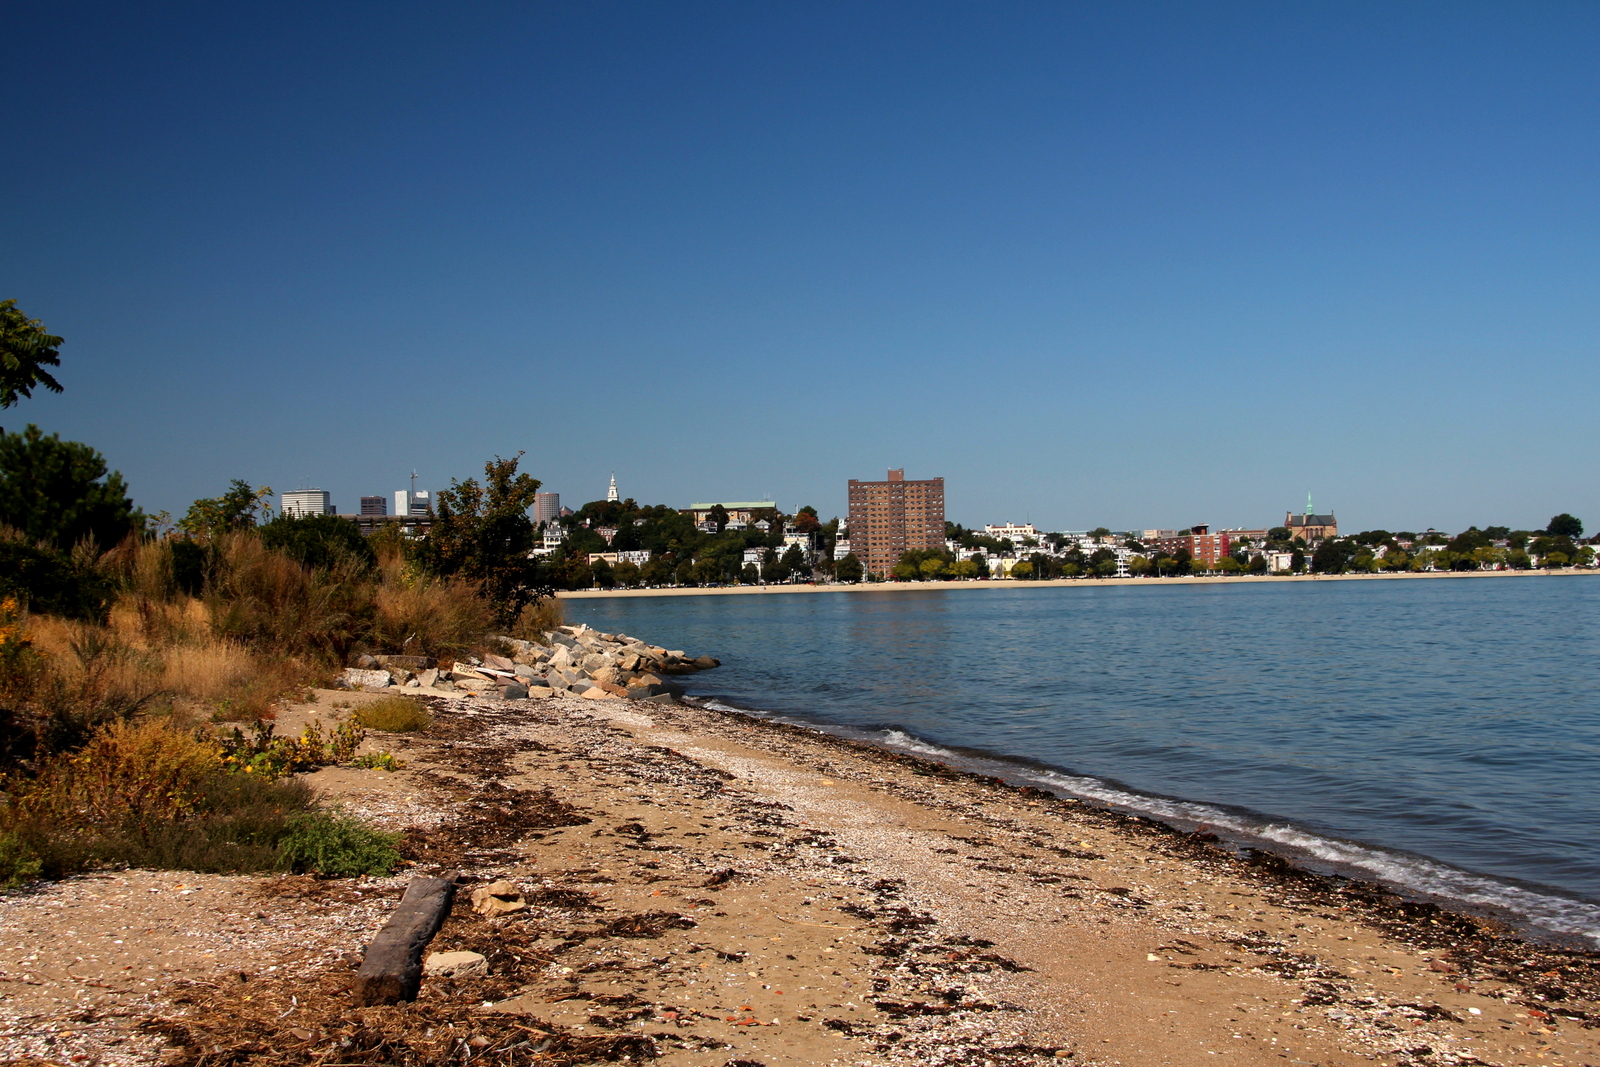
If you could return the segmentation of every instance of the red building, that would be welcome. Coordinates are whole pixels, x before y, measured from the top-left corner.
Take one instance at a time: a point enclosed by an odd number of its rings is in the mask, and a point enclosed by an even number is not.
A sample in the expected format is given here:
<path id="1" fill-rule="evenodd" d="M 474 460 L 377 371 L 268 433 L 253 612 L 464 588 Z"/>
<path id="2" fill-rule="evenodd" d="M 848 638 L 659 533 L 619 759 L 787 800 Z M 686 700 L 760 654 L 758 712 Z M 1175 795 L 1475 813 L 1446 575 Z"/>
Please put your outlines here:
<path id="1" fill-rule="evenodd" d="M 1207 523 L 1190 527 L 1189 532 L 1173 537 L 1161 538 L 1155 546 L 1174 556 L 1179 549 L 1185 550 L 1192 560 L 1213 564 L 1230 555 L 1232 542 L 1228 531 L 1212 534 Z"/>

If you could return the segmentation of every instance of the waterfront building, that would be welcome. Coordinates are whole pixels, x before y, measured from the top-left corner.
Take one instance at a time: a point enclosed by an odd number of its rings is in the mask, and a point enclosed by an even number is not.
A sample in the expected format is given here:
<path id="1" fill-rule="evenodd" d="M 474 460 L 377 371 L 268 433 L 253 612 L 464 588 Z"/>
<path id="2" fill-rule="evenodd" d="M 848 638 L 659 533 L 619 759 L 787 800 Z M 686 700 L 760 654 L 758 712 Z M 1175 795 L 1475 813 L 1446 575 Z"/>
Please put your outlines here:
<path id="1" fill-rule="evenodd" d="M 282 514 L 286 517 L 300 517 L 326 515 L 332 515 L 336 513 L 328 492 L 324 490 L 312 488 L 286 492 L 280 498 Z"/>
<path id="2" fill-rule="evenodd" d="M 559 493 L 551 492 L 536 492 L 534 498 L 534 511 L 533 518 L 536 523 L 542 524 L 552 522 L 560 517 L 561 509 Z"/>
<path id="3" fill-rule="evenodd" d="M 387 516 L 387 499 L 381 495 L 360 497 L 360 515 L 367 516 Z"/>
<path id="4" fill-rule="evenodd" d="M 1227 532 L 1211 533 L 1207 524 L 1199 524 L 1176 536 L 1155 539 L 1155 546 L 1173 555 L 1180 549 L 1187 551 L 1191 559 L 1213 564 L 1231 553 L 1231 540 Z"/>
<path id="5" fill-rule="evenodd" d="M 1008 522 L 1000 525 L 986 525 L 984 529 L 985 535 L 998 539 L 1009 539 L 1015 544 L 1020 545 L 1024 539 L 1040 539 L 1040 533 L 1033 524 L 1015 524 Z"/>
<path id="6" fill-rule="evenodd" d="M 884 575 L 891 571 L 904 552 L 914 550 L 942 549 L 944 541 L 944 479 L 906 480 L 903 469 L 890 469 L 883 481 L 859 481 L 851 478 L 848 483 L 848 524 L 857 557 L 863 561 L 869 573 Z"/>
<path id="7" fill-rule="evenodd" d="M 729 520 L 747 523 L 751 523 L 760 517 L 760 513 L 776 511 L 776 504 L 773 500 L 761 501 L 711 502 L 695 503 L 683 511 L 691 517 L 697 525 L 708 522 L 712 508 L 720 506 L 725 510 Z"/>
<path id="8" fill-rule="evenodd" d="M 1325 539 L 1338 537 L 1336 516 L 1332 513 L 1322 514 L 1315 513 L 1309 492 L 1305 511 L 1302 515 L 1287 513 L 1284 525 L 1289 531 L 1291 537 L 1302 537 L 1308 546 L 1313 545 Z"/>

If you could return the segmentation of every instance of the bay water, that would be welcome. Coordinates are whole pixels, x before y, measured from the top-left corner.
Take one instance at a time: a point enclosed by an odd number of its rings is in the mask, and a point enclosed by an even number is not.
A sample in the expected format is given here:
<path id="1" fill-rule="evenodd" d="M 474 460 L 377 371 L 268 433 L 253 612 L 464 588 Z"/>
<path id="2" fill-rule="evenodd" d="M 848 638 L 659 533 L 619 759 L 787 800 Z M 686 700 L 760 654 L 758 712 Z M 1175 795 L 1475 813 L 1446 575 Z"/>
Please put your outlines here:
<path id="1" fill-rule="evenodd" d="M 1292 856 L 1308 866 L 1372 880 L 1509 919 L 1530 929 L 1600 944 L 1600 577 L 1533 575 L 1489 578 L 943 589 L 571 600 L 567 620 L 722 659 L 721 669 L 684 679 L 696 698 L 754 714 L 812 726 L 1120 807 Z"/>

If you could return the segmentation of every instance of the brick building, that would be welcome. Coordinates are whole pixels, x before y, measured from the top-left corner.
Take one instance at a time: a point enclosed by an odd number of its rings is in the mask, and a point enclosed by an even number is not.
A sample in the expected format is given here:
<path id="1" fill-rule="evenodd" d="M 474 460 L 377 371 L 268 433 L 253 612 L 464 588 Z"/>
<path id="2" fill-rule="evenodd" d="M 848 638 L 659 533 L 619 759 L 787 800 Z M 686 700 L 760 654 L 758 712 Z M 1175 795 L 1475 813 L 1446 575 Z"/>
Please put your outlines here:
<path id="1" fill-rule="evenodd" d="M 888 471 L 884 481 L 860 481 L 852 479 L 848 482 L 848 526 L 852 548 L 870 574 L 887 575 L 905 552 L 911 550 L 942 549 L 944 545 L 944 482 L 942 477 L 924 480 L 906 480 L 903 469 Z"/>
<path id="2" fill-rule="evenodd" d="M 1188 531 L 1171 536 L 1161 537 L 1155 541 L 1156 546 L 1172 555 L 1180 549 L 1187 551 L 1191 559 L 1213 564 L 1231 554 L 1232 540 L 1228 531 L 1211 533 L 1207 524 L 1192 526 Z"/>

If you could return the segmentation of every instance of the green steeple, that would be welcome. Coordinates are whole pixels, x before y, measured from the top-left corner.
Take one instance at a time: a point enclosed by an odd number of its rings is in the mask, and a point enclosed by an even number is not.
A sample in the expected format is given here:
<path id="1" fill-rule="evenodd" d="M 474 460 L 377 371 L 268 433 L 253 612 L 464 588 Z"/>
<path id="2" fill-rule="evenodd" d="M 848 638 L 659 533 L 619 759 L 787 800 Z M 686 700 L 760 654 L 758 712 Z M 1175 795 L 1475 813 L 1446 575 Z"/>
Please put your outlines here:
<path id="1" fill-rule="evenodd" d="M 1312 501 L 1312 493 L 1308 490 L 1306 513 L 1305 513 L 1308 517 L 1314 514 L 1314 509 Z"/>

